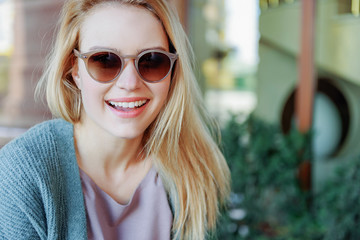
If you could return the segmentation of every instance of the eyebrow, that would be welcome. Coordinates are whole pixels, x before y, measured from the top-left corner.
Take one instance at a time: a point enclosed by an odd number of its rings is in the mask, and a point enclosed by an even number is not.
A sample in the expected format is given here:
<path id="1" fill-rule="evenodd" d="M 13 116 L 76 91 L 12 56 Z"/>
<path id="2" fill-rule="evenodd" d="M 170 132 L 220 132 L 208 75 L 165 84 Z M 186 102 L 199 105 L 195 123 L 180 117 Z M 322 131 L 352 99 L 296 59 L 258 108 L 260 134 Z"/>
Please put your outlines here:
<path id="1" fill-rule="evenodd" d="M 140 54 L 142 52 L 149 50 L 159 50 L 168 51 L 168 50 L 161 46 L 154 46 L 156 47 L 151 47 L 137 50 L 136 54 Z M 99 49 L 105 49 L 114 51 L 118 53 L 122 53 L 121 52 L 119 49 L 107 47 L 99 46 L 94 46 L 89 49 L 89 51 L 91 51 Z"/>

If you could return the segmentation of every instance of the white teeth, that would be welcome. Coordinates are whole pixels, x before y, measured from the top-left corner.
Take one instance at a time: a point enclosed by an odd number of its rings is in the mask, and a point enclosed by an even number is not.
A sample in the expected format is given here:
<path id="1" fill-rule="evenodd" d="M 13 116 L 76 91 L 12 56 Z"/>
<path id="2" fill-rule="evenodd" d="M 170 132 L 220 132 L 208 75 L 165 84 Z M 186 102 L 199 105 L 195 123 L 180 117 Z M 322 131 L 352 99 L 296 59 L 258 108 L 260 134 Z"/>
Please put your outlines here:
<path id="1" fill-rule="evenodd" d="M 138 107 L 143 105 L 148 101 L 146 100 L 140 100 L 142 101 L 128 102 L 116 102 L 110 101 L 109 103 L 112 105 L 116 107 L 129 108 L 133 108 Z"/>

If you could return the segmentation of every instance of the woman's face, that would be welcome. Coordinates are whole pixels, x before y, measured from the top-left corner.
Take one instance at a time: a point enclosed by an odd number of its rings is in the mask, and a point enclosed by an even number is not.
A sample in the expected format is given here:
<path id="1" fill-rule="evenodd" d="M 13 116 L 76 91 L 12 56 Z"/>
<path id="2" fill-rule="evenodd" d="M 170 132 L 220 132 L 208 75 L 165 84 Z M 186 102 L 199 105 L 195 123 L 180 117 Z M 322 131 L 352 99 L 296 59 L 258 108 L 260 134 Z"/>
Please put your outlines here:
<path id="1" fill-rule="evenodd" d="M 73 77 L 78 87 L 81 91 L 83 107 L 81 122 L 85 127 L 92 128 L 100 128 L 117 137 L 122 138 L 130 139 L 142 136 L 147 127 L 153 122 L 166 101 L 169 90 L 171 73 L 163 81 L 156 83 L 148 83 L 142 80 L 138 74 L 132 59 L 126 59 L 122 73 L 113 81 L 109 83 L 100 83 L 96 81 L 88 74 L 84 61 L 78 59 L 73 69 Z M 79 52 L 84 53 L 98 49 L 110 49 L 118 51 L 122 55 L 136 55 L 147 49 L 159 49 L 169 51 L 169 46 L 167 36 L 160 22 L 152 13 L 145 9 L 128 5 L 113 4 L 97 6 L 86 18 L 81 28 Z M 139 103 L 144 105 L 136 107 Z"/>

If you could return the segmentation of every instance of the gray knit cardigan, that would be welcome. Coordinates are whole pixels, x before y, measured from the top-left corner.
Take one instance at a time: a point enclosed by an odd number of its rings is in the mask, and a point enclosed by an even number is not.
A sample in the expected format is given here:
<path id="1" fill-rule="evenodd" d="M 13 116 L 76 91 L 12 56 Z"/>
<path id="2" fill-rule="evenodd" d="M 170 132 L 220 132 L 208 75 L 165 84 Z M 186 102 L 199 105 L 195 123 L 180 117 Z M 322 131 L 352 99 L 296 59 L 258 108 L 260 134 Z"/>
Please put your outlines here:
<path id="1" fill-rule="evenodd" d="M 73 125 L 63 120 L 50 120 L 32 128 L 23 135 L 9 143 L 0 150 L 0 239 L 71 239 L 78 240 L 87 239 L 86 218 L 84 202 L 79 171 L 75 154 L 73 135 Z"/>

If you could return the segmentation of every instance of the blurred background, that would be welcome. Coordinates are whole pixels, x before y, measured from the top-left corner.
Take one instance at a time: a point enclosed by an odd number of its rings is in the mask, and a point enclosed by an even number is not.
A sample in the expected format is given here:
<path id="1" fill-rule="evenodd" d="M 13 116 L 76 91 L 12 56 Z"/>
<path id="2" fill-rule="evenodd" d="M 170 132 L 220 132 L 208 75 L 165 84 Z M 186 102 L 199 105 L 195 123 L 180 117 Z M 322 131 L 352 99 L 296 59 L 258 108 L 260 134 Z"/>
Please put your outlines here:
<path id="1" fill-rule="evenodd" d="M 216 237 L 220 239 L 360 239 L 360 190 L 357 184 L 360 179 L 359 165 L 360 145 L 360 55 L 357 47 L 360 42 L 360 0 L 171 0 L 177 10 L 194 49 L 196 60 L 196 72 L 208 109 L 219 121 L 223 134 L 222 147 L 233 175 L 233 192 L 218 229 Z M 0 0 L 0 147 L 35 124 L 51 117 L 43 100 L 34 100 L 34 91 L 53 41 L 59 12 L 64 0 Z"/>

